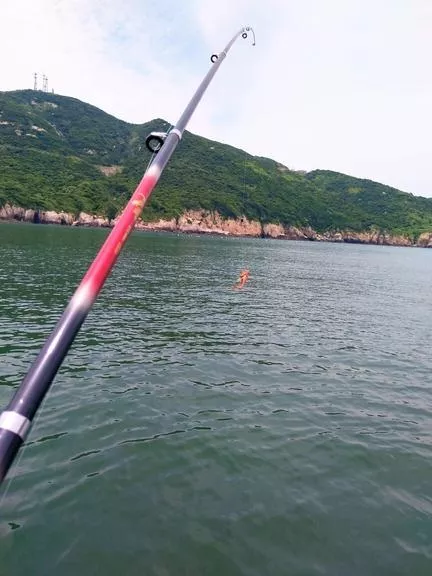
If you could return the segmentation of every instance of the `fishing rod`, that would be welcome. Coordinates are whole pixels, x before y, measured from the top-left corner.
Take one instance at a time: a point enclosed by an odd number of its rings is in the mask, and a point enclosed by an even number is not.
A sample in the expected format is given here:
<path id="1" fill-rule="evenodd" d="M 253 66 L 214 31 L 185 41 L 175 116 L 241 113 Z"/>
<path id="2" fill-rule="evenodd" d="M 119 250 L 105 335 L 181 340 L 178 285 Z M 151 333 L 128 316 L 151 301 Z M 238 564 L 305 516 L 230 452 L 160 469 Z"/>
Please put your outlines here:
<path id="1" fill-rule="evenodd" d="M 233 37 L 222 52 L 211 56 L 212 65 L 175 126 L 168 133 L 153 132 L 146 138 L 146 146 L 155 156 L 117 222 L 81 281 L 54 329 L 46 341 L 39 354 L 5 410 L 0 414 L 0 483 L 3 481 L 29 431 L 36 413 L 49 389 L 56 374 L 105 282 L 135 224 L 166 166 L 182 137 L 184 131 L 198 104 L 233 44 L 241 36 L 245 39 L 251 34 L 255 46 L 255 35 L 251 27 L 243 27 Z"/>

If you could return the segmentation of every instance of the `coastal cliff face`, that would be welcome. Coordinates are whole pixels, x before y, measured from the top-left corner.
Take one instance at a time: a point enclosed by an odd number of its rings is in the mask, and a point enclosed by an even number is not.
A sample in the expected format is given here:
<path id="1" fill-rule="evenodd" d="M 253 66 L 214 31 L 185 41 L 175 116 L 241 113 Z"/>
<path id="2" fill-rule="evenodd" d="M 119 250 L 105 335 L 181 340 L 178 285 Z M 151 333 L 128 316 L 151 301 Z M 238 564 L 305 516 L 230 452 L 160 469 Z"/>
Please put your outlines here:
<path id="1" fill-rule="evenodd" d="M 420 235 L 417 241 L 417 246 L 423 247 L 432 248 L 432 232 L 428 232 Z"/>
<path id="2" fill-rule="evenodd" d="M 137 230 L 158 231 L 165 231 L 181 233 L 212 234 L 231 236 L 272 238 L 292 240 L 301 240 L 401 246 L 414 246 L 432 248 L 432 231 L 421 234 L 415 243 L 409 238 L 399 235 L 391 235 L 385 232 L 375 231 L 354 232 L 350 231 L 328 231 L 320 234 L 308 226 L 302 228 L 291 226 L 285 227 L 280 224 L 272 223 L 262 224 L 257 221 L 249 220 L 245 217 L 237 219 L 224 219 L 216 212 L 201 211 L 187 211 L 177 218 L 147 222 L 139 220 L 136 226 Z M 106 218 L 81 212 L 76 218 L 70 213 L 50 211 L 36 211 L 7 204 L 0 208 L 0 220 L 21 221 L 36 223 L 78 226 L 109 227 L 115 224 L 116 219 L 110 221 Z"/>
<path id="3" fill-rule="evenodd" d="M 66 225 L 74 226 L 79 225 L 84 226 L 107 227 L 110 225 L 106 218 L 90 215 L 82 212 L 76 219 L 72 214 L 66 212 L 44 211 L 32 210 L 6 204 L 0 208 L 0 220 L 21 221 L 34 223 Z"/>

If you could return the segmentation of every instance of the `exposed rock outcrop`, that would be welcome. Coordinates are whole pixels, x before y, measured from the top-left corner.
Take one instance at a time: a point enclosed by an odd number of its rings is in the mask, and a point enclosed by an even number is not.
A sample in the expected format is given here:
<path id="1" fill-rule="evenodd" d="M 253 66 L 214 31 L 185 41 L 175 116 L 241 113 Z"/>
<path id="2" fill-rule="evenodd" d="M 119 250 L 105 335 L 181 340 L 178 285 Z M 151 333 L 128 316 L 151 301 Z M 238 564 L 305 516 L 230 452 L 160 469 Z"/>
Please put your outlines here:
<path id="1" fill-rule="evenodd" d="M 73 217 L 71 214 L 63 212 L 58 213 L 54 211 L 50 211 L 42 212 L 44 211 L 35 212 L 35 217 L 38 218 L 40 223 L 51 224 L 72 225 L 73 221 Z"/>
<path id="2" fill-rule="evenodd" d="M 7 220 L 14 220 L 21 221 L 34 222 L 35 210 L 26 209 L 19 207 L 13 206 L 6 204 L 0 208 L 0 219 Z"/>
<path id="3" fill-rule="evenodd" d="M 76 220 L 73 220 L 70 225 L 74 226 L 99 227 L 110 227 L 109 219 L 95 215 L 88 214 L 84 212 L 81 212 Z"/>
<path id="4" fill-rule="evenodd" d="M 420 235 L 417 241 L 417 246 L 423 247 L 432 248 L 432 232 L 427 232 Z"/>
<path id="5" fill-rule="evenodd" d="M 98 168 L 105 176 L 109 177 L 122 172 L 123 168 L 122 166 L 118 165 L 107 166 L 99 165 Z"/>
<path id="6" fill-rule="evenodd" d="M 7 204 L 0 208 L 0 219 L 22 221 L 34 223 L 47 224 L 70 225 L 97 226 L 110 226 L 107 219 L 84 213 L 80 214 L 76 221 L 72 214 L 64 212 L 47 211 L 27 209 Z"/>
<path id="7" fill-rule="evenodd" d="M 287 236 L 286 232 L 287 232 L 283 226 L 279 224 L 275 224 L 269 223 L 263 225 L 263 234 L 265 237 L 276 238 L 286 238 Z"/>
<path id="8" fill-rule="evenodd" d="M 177 231 L 177 223 L 175 218 L 169 220 L 163 220 L 161 219 L 157 221 L 149 222 L 144 222 L 139 220 L 136 226 L 137 229 L 152 231 L 166 231 L 173 232 Z"/>
<path id="9" fill-rule="evenodd" d="M 333 242 L 339 242 L 363 244 L 388 245 L 403 246 L 411 246 L 415 245 L 410 238 L 399 235 L 393 235 L 383 232 L 372 230 L 373 231 L 355 232 L 349 231 L 337 232 L 329 231 L 331 232 L 326 232 L 317 239 Z"/>
<path id="10" fill-rule="evenodd" d="M 402 246 L 414 246 L 432 248 L 432 231 L 421 234 L 415 244 L 410 238 L 400 235 L 393 235 L 377 230 L 359 232 L 347 231 L 327 231 L 323 233 L 318 233 L 310 227 L 283 226 L 279 223 L 264 223 L 248 219 L 244 216 L 238 219 L 230 218 L 225 219 L 217 212 L 212 212 L 201 210 L 185 211 L 179 218 L 147 222 L 139 220 L 136 226 L 139 230 L 202 234 L 215 234 L 227 236 L 258 237 L 275 238 L 291 240 L 303 240 L 368 244 Z M 36 223 L 96 227 L 108 227 L 114 225 L 118 218 L 110 222 L 107 218 L 82 212 L 74 219 L 72 214 L 63 212 L 32 210 L 6 204 L 0 208 L 0 219 L 7 220 L 16 220 Z"/>

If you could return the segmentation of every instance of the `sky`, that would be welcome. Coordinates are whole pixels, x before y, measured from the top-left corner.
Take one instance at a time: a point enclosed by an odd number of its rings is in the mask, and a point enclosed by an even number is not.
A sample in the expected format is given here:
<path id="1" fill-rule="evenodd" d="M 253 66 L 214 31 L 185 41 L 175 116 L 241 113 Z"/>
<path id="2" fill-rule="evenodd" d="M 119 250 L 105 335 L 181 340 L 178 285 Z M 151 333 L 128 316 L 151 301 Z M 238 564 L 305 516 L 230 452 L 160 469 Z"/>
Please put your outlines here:
<path id="1" fill-rule="evenodd" d="M 191 132 L 241 148 L 251 154 L 269 157 L 294 170 L 328 169 L 381 182 L 416 195 L 432 197 L 431 141 L 432 127 L 432 0 L 198 0 L 2 0 L 0 7 L 0 90 L 33 88 L 33 74 L 38 71 L 40 88 L 43 74 L 48 76 L 49 90 L 86 101 L 123 120 L 139 124 L 157 117 L 175 123 L 210 66 L 210 54 L 220 52 L 241 26 L 252 26 L 256 34 L 255 48 L 250 38 L 236 42 L 201 102 L 188 127 Z"/>

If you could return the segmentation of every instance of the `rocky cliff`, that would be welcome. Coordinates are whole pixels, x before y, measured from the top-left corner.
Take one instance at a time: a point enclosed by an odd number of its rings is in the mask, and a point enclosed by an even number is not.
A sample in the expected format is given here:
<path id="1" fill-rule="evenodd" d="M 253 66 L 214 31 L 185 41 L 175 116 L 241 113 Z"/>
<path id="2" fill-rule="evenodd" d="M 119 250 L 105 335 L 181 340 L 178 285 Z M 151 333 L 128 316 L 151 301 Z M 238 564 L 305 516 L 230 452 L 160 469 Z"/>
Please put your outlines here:
<path id="1" fill-rule="evenodd" d="M 273 238 L 281 239 L 319 241 L 400 246 L 415 246 L 432 248 L 432 232 L 422 233 L 415 243 L 410 238 L 400 235 L 393 235 L 376 230 L 360 232 L 344 231 L 330 231 L 320 234 L 308 226 L 303 228 L 291 226 L 285 227 L 277 223 L 262 224 L 257 221 L 249 220 L 245 217 L 238 219 L 224 219 L 216 212 L 201 211 L 185 211 L 178 219 L 152 221 L 148 222 L 139 220 L 135 228 L 139 230 L 156 231 L 165 231 L 181 233 L 210 234 L 230 236 Z M 71 213 L 48 211 L 36 211 L 7 204 L 0 208 L 0 220 L 21 221 L 36 223 L 78 226 L 109 227 L 115 224 L 116 218 L 110 222 L 105 218 L 81 212 L 76 218 Z"/>

